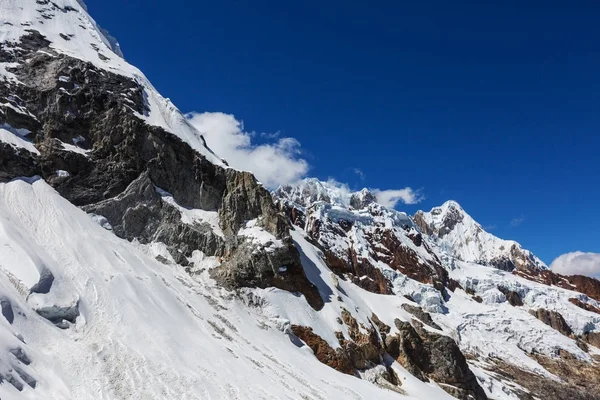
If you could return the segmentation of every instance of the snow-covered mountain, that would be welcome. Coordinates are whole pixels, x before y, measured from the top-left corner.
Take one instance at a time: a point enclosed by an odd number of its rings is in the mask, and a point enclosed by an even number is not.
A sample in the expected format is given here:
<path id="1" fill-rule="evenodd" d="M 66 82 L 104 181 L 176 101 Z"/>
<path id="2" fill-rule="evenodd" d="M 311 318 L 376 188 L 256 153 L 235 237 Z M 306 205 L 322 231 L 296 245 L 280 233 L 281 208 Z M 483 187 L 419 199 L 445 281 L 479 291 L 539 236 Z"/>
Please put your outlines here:
<path id="1" fill-rule="evenodd" d="M 249 173 L 229 168 L 169 100 L 162 98 L 140 71 L 125 61 L 116 41 L 95 23 L 80 0 L 0 0 L 0 359 L 0 398 L 5 399 L 442 399 L 600 399 L 600 282 L 590 278 L 555 275 L 519 244 L 490 236 L 454 202 L 413 217 L 382 206 L 368 189 L 354 193 L 338 185 L 310 179 L 269 192 Z"/>
<path id="2" fill-rule="evenodd" d="M 515 269 L 536 271 L 546 269 L 546 265 L 531 252 L 522 248 L 520 244 L 514 241 L 501 239 L 487 232 L 468 214 L 462 208 L 456 201 L 448 201 L 441 206 L 433 208 L 430 212 L 419 211 L 415 216 L 415 220 L 426 234 L 432 234 L 436 236 L 438 245 L 459 260 L 493 266 L 500 269 L 511 271 Z"/>

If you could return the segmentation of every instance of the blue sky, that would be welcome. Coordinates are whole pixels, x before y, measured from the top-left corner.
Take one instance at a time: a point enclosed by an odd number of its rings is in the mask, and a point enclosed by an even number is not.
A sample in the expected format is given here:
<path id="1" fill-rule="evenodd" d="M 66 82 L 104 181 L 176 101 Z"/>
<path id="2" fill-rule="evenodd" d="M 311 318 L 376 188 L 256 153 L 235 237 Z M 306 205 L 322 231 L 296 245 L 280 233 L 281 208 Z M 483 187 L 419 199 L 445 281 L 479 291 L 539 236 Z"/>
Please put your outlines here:
<path id="1" fill-rule="evenodd" d="M 119 39 L 127 59 L 144 71 L 161 93 L 172 100 L 184 112 L 216 111 L 235 115 L 247 131 L 274 133 L 298 140 L 287 150 L 306 161 L 308 175 L 348 183 L 352 188 L 421 189 L 425 199 L 418 204 L 397 206 L 408 213 L 436 206 L 451 198 L 459 202 L 474 218 L 498 236 L 519 241 L 548 263 L 562 253 L 574 251 L 600 252 L 597 227 L 600 221 L 600 45 L 600 5 L 596 2 L 498 2 L 376 2 L 367 7 L 366 2 L 329 1 L 323 2 L 228 1 L 86 0 L 92 16 Z M 256 144 L 280 140 L 258 133 L 250 139 Z"/>

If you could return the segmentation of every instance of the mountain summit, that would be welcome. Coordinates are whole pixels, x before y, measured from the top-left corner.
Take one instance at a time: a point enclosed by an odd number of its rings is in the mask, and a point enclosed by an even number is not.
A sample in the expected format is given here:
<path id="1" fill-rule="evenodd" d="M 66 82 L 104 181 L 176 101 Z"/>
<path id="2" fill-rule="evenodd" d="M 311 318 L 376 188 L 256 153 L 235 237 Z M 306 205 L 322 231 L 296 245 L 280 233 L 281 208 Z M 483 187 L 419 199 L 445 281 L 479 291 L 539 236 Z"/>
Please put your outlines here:
<path id="1" fill-rule="evenodd" d="M 516 269 L 537 271 L 547 269 L 546 265 L 531 252 L 522 248 L 520 244 L 514 241 L 501 239 L 487 232 L 455 201 L 448 201 L 439 207 L 435 207 L 429 212 L 418 211 L 413 218 L 425 234 L 434 235 L 439 245 L 459 260 L 487 265 L 511 272 Z"/>

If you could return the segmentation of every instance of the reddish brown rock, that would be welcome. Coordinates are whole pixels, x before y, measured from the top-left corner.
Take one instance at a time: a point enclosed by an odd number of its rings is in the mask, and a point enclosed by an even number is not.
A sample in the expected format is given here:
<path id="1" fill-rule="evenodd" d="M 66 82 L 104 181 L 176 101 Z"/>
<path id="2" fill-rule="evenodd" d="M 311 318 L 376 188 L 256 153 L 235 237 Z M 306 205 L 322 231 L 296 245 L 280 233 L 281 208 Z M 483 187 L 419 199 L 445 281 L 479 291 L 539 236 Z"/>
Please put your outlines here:
<path id="1" fill-rule="evenodd" d="M 515 365 L 506 363 L 499 360 L 488 360 L 493 363 L 489 370 L 503 378 L 516 383 L 527 390 L 527 392 L 514 388 L 515 394 L 522 400 L 544 399 L 551 400 L 600 400 L 600 363 L 589 363 L 569 358 L 554 359 L 539 355 L 534 355 L 535 360 L 553 374 L 561 378 L 561 380 L 550 379 L 543 375 L 524 370 Z"/>
<path id="2" fill-rule="evenodd" d="M 353 283 L 360 287 L 373 293 L 384 294 L 388 295 L 393 294 L 392 285 L 379 269 L 373 266 L 365 258 L 359 258 L 354 250 L 351 248 L 347 257 L 342 258 L 330 251 L 326 250 L 324 252 L 326 265 L 337 275 L 343 278 L 345 274 L 350 274 Z"/>
<path id="3" fill-rule="evenodd" d="M 555 286 L 579 292 L 588 296 L 593 299 L 600 301 L 600 281 L 594 278 L 580 275 L 567 276 L 555 273 L 549 270 L 534 271 L 530 270 L 515 270 L 513 273 L 529 280 L 545 284 L 551 286 Z"/>
<path id="4" fill-rule="evenodd" d="M 600 314 L 600 309 L 589 304 L 585 303 L 580 300 L 576 298 L 570 298 L 569 301 L 573 304 L 587 311 L 588 311 Z"/>
<path id="5" fill-rule="evenodd" d="M 453 292 L 458 288 L 463 289 L 459 282 L 451 278 L 448 281 L 448 289 Z"/>
<path id="6" fill-rule="evenodd" d="M 600 349 L 600 333 L 598 332 L 587 332 L 581 336 L 581 340 L 582 340 L 586 343 Z"/>
<path id="7" fill-rule="evenodd" d="M 347 325 L 349 335 L 351 340 L 346 340 L 341 343 L 353 366 L 358 369 L 365 369 L 381 362 L 381 356 L 383 353 L 383 348 L 380 342 L 378 334 L 374 327 L 367 327 L 363 326 L 359 327 L 359 325 L 355 318 L 346 310 L 342 310 L 342 320 Z M 361 331 L 361 327 L 367 334 Z"/>
<path id="8" fill-rule="evenodd" d="M 382 243 L 387 251 L 381 251 L 374 255 L 376 260 L 382 261 L 410 278 L 423 283 L 431 284 L 437 289 L 443 292 L 448 283 L 449 278 L 447 270 L 443 268 L 438 261 L 427 262 L 419 258 L 415 251 L 409 248 L 400 242 L 393 232 L 388 230 L 384 230 L 376 233 L 375 237 L 369 239 L 371 243 Z"/>
<path id="9" fill-rule="evenodd" d="M 342 349 L 335 350 L 323 339 L 318 335 L 314 333 L 311 327 L 292 325 L 291 328 L 294 334 L 310 347 L 318 360 L 323 363 L 341 372 L 351 375 L 355 375 L 356 371 L 352 366 L 350 361 Z"/>

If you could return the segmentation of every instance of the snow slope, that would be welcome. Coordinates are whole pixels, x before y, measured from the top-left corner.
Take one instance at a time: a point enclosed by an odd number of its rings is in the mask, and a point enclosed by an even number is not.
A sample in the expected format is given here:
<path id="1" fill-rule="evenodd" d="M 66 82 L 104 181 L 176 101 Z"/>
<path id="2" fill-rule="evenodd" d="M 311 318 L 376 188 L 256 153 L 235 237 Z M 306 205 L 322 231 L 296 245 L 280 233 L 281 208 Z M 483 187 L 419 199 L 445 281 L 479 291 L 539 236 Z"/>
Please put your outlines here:
<path id="1" fill-rule="evenodd" d="M 399 399 L 399 394 L 381 389 L 364 380 L 342 374 L 318 362 L 307 347 L 298 347 L 286 332 L 285 317 L 311 319 L 316 328 L 326 324 L 328 311 L 310 314 L 306 301 L 289 293 L 273 289 L 258 292 L 270 305 L 261 310 L 248 307 L 229 293 L 215 286 L 204 276 L 195 281 L 179 266 L 162 264 L 150 257 L 150 249 L 120 239 L 101 227 L 89 216 L 61 197 L 42 180 L 16 180 L 0 186 L 0 240 L 2 251 L 0 279 L 0 298 L 14 316 L 14 321 L 0 317 L 0 375 L 13 377 L 25 387 L 21 393 L 7 383 L 0 385 L 0 398 L 5 399 L 232 399 L 348 399 Z M 433 383 L 425 384 L 396 367 L 406 383 L 403 387 L 414 399 L 445 399 L 450 397 Z M 402 299 L 358 294 L 359 303 L 349 303 L 347 307 L 376 308 L 389 323 Z M 67 323 L 68 329 L 61 329 L 33 311 L 50 307 L 69 307 L 78 306 L 80 314 L 75 323 Z M 295 238 L 318 269 L 309 273 L 321 275 L 331 292 L 331 283 L 314 249 L 296 232 Z M 27 293 L 46 270 L 54 277 L 46 293 Z M 11 354 L 20 348 L 31 362 L 28 366 Z M 19 376 L 17 369 L 36 380 L 34 390 Z M 361 290 L 348 285 L 342 288 L 349 292 Z M 198 261 L 209 267 L 210 260 Z"/>
<path id="2" fill-rule="evenodd" d="M 171 101 L 161 96 L 140 70 L 126 62 L 122 57 L 117 43 L 100 28 L 87 12 L 81 0 L 0 0 L 0 43 L 6 52 L 18 50 L 21 37 L 29 34 L 30 31 L 39 31 L 50 43 L 50 55 L 64 54 L 68 56 L 90 62 L 101 69 L 133 79 L 144 88 L 147 111 L 144 115 L 137 115 L 149 124 L 158 126 L 178 136 L 193 148 L 214 163 L 223 166 L 222 161 L 207 148 L 201 135 L 187 120 Z M 6 69 L 14 65 L 8 63 L 0 63 L 0 76 L 18 83 L 17 78 Z"/>

